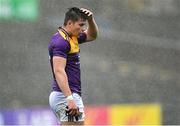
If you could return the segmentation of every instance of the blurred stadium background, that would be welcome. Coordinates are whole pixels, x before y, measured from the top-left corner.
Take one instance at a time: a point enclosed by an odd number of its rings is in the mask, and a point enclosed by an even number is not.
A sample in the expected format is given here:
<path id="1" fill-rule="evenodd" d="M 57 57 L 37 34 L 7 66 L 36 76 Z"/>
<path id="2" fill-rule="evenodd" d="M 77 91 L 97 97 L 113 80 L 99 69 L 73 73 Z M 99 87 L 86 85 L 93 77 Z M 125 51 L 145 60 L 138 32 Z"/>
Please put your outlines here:
<path id="1" fill-rule="evenodd" d="M 75 0 L 0 0 L 0 85 L 1 89 L 0 94 L 0 125 L 17 124 L 56 124 L 57 121 L 48 106 L 48 97 L 51 90 L 51 82 L 52 78 L 49 63 L 47 46 L 52 35 L 63 22 L 64 14 L 68 8 L 74 6 L 87 8 L 93 11 L 96 20 L 99 27 L 99 38 L 94 42 L 81 45 L 81 61 L 83 98 L 86 108 L 87 117 L 86 124 L 96 125 L 97 124 L 111 125 L 118 124 L 165 124 L 167 125 L 180 124 L 180 51 L 180 0 Z"/>

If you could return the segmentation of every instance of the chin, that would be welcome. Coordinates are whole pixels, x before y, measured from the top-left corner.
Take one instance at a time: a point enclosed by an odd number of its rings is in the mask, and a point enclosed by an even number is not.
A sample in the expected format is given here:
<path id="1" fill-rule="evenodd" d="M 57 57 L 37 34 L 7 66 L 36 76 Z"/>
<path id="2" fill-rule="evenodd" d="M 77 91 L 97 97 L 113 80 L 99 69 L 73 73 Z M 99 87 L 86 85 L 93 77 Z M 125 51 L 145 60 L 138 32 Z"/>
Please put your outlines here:
<path id="1" fill-rule="evenodd" d="M 75 36 L 79 36 L 80 33 L 76 34 L 73 35 Z"/>

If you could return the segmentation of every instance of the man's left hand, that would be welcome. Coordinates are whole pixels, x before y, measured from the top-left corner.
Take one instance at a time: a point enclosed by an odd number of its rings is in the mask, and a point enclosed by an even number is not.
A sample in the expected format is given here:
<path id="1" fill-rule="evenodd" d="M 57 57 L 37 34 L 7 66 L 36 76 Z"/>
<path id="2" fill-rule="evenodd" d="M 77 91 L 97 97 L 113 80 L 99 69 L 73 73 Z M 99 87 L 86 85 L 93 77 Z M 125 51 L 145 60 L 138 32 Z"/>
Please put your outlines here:
<path id="1" fill-rule="evenodd" d="M 89 20 L 93 18 L 93 13 L 89 10 L 84 8 L 80 8 L 81 11 L 87 15 L 88 19 Z"/>

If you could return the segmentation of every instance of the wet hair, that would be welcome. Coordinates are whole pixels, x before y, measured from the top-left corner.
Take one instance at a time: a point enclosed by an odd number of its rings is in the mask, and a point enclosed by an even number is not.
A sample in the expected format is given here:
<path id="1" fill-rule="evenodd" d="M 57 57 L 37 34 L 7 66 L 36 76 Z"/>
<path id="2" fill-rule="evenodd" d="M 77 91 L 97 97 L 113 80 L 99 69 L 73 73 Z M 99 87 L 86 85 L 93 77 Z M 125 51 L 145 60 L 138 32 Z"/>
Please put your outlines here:
<path id="1" fill-rule="evenodd" d="M 67 12 L 65 13 L 64 26 L 66 26 L 68 21 L 70 20 L 74 22 L 78 21 L 80 19 L 85 20 L 83 21 L 87 20 L 87 15 L 78 8 L 76 7 L 71 7 L 73 8 L 69 8 Z"/>

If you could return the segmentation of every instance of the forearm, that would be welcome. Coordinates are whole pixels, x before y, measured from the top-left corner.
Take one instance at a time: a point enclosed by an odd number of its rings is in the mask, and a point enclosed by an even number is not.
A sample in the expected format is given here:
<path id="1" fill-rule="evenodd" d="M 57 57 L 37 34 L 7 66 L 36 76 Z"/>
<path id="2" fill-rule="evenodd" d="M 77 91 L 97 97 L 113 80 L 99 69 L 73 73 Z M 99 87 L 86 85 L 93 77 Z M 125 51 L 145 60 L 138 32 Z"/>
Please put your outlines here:
<path id="1" fill-rule="evenodd" d="M 95 18 L 92 18 L 88 20 L 88 26 L 87 31 L 87 35 L 91 37 L 92 38 L 96 39 L 98 34 L 98 27 L 94 19 Z"/>
<path id="2" fill-rule="evenodd" d="M 55 75 L 56 75 L 56 80 L 58 84 L 58 85 L 63 93 L 66 97 L 71 95 L 72 94 L 70 88 L 69 87 L 67 75 L 65 71 L 57 71 Z"/>

